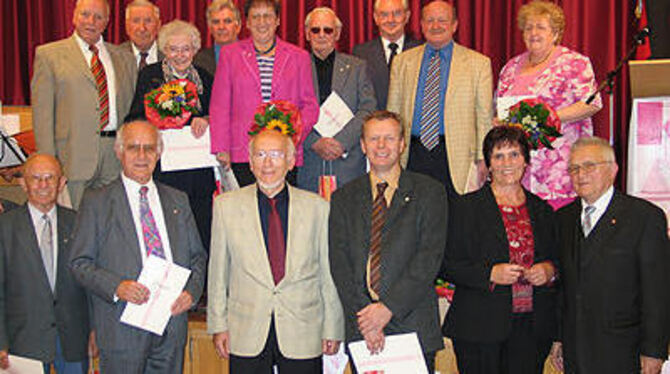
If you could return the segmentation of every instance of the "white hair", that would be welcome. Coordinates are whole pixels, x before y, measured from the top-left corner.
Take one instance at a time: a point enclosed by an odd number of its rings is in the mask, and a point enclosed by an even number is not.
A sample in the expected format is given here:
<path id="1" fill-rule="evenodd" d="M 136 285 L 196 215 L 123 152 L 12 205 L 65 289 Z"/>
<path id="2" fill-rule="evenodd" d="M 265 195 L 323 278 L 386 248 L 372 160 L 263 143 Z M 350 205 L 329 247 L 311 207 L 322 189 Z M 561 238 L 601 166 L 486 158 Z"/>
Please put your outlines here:
<path id="1" fill-rule="evenodd" d="M 313 14 L 319 13 L 323 13 L 332 15 L 334 17 L 335 21 L 336 28 L 340 31 L 342 27 L 342 23 L 341 21 L 337 15 L 331 8 L 327 7 L 317 7 L 308 13 L 305 19 L 305 28 L 309 28 Z"/>
<path id="2" fill-rule="evenodd" d="M 158 6 L 147 0 L 134 0 L 126 6 L 125 11 L 125 17 L 127 21 L 130 17 L 130 12 L 132 8 L 147 7 L 151 8 L 156 19 L 160 20 L 160 10 Z"/>

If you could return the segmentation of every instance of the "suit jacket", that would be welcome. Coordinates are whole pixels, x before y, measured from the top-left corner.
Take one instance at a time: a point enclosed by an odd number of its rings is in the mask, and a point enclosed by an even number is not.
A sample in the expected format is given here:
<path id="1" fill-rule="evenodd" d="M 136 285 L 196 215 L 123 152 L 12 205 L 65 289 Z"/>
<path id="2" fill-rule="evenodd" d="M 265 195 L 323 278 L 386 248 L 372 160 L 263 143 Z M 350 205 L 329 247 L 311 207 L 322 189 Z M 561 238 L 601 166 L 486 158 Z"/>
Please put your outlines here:
<path id="1" fill-rule="evenodd" d="M 444 187 L 429 177 L 408 171 L 403 171 L 387 214 L 382 233 L 381 267 L 382 271 L 379 300 L 390 309 L 394 316 L 384 330 L 385 334 L 417 332 L 424 352 L 435 352 L 443 347 L 443 341 L 439 329 L 437 298 L 434 288 L 434 280 L 438 272 L 445 248 L 447 231 L 447 199 Z M 331 271 L 344 309 L 347 342 L 363 339 L 358 329 L 356 313 L 372 302 L 366 283 L 367 265 L 370 243 L 371 216 L 373 203 L 369 175 L 366 174 L 337 190 L 332 196 L 329 223 L 329 236 Z"/>
<path id="2" fill-rule="evenodd" d="M 214 47 L 200 49 L 194 57 L 193 63 L 198 66 L 204 69 L 213 77 L 215 76 L 217 64 Z"/>
<path id="3" fill-rule="evenodd" d="M 352 52 L 353 55 L 365 60 L 367 63 L 368 74 L 371 78 L 374 88 L 378 110 L 386 109 L 389 84 L 390 69 L 387 63 L 381 37 L 376 37 L 370 41 L 354 46 Z M 403 50 L 397 52 L 399 53 L 420 45 L 421 42 L 413 38 L 407 33 L 404 40 Z"/>
<path id="4" fill-rule="evenodd" d="M 444 124 L 448 163 L 453 185 L 459 195 L 464 193 L 470 169 L 474 161 L 483 159 L 482 149 L 483 139 L 491 127 L 492 89 L 492 80 L 490 59 L 479 53 L 454 43 L 447 91 L 445 97 L 444 116 L 445 120 Z M 402 166 L 407 165 L 416 93 L 425 46 L 424 45 L 399 54 L 395 59 L 392 67 L 387 109 L 400 114 L 404 125 L 407 146 L 402 156 Z"/>
<path id="5" fill-rule="evenodd" d="M 512 297 L 511 286 L 496 285 L 494 289 L 490 289 L 490 276 L 493 265 L 500 263 L 509 263 L 509 243 L 501 214 L 489 183 L 482 188 L 453 201 L 452 216 L 456 218 L 451 224 L 442 277 L 455 284 L 456 288 L 453 301 L 449 309 L 443 329 L 445 336 L 476 342 L 499 342 L 507 339 L 511 331 L 512 307 Z M 554 213 L 549 205 L 532 193 L 526 191 L 526 204 L 532 227 L 534 243 L 534 263 L 549 261 L 558 267 L 558 231 Z M 556 288 L 552 286 L 533 287 L 533 335 L 540 338 L 554 338 L 556 334 L 557 322 Z"/>
<path id="6" fill-rule="evenodd" d="M 43 263 L 41 253 L 32 220 L 26 204 L 0 216 L 0 304 L 0 349 L 7 350 L 12 354 L 28 357 L 44 362 L 52 362 L 56 355 L 56 339 L 60 339 L 63 355 L 67 361 L 81 361 L 87 359 L 87 349 L 89 334 L 89 312 L 88 301 L 85 289 L 76 282 L 70 271 L 68 261 L 71 251 L 71 234 L 75 219 L 75 212 L 67 208 L 57 207 L 57 224 L 58 248 L 55 293 L 51 289 Z"/>
<path id="7" fill-rule="evenodd" d="M 87 189 L 82 200 L 74 232 L 70 262 L 74 276 L 91 293 L 94 325 L 98 346 L 103 350 L 134 350 L 146 348 L 152 333 L 120 323 L 120 317 L 127 304 L 123 300 L 114 301 L 115 292 L 122 280 L 137 280 L 142 268 L 141 252 L 131 211 L 123 183 L 120 178 L 100 189 Z M 174 263 L 192 271 L 184 290 L 190 293 L 195 303 L 200 298 L 203 286 L 206 263 L 206 255 L 198 234 L 186 194 L 156 182 L 163 212 Z M 178 342 L 186 340 L 187 318 L 186 313 L 171 317 L 166 329 L 166 335 Z"/>
<path id="8" fill-rule="evenodd" d="M 561 254 L 562 300 L 562 332 L 563 352 L 567 373 L 628 373 L 639 372 L 639 354 L 666 359 L 668 354 L 669 279 L 668 275 L 669 253 L 666 218 L 659 208 L 643 200 L 625 195 L 616 190 L 608 207 L 587 238 L 583 237 L 581 226 L 581 200 L 579 199 L 558 211 L 562 240 Z"/>
<path id="9" fill-rule="evenodd" d="M 366 166 L 365 157 L 360 147 L 360 138 L 362 125 L 366 116 L 376 108 L 374 93 L 372 83 L 367 75 L 365 62 L 353 56 L 336 52 L 334 61 L 331 91 L 336 92 L 344 101 L 354 114 L 354 118 L 347 123 L 334 137 L 344 148 L 347 156 L 332 161 L 332 172 L 337 178 L 337 185 L 341 186 L 366 172 Z M 310 147 L 322 137 L 316 130 L 312 130 L 307 137 L 303 145 L 304 163 L 298 174 L 298 182 L 301 187 L 316 192 L 318 188 L 318 179 L 320 175 L 331 173 L 331 168 L 324 169 L 324 160 Z M 312 75 L 317 98 L 319 94 L 318 78 L 315 65 L 312 60 Z"/>
<path id="10" fill-rule="evenodd" d="M 210 114 L 211 149 L 213 153 L 230 152 L 232 163 L 248 163 L 248 131 L 252 123 L 255 111 L 262 102 L 260 76 L 252 39 L 247 39 L 222 47 L 214 82 Z M 300 141 L 297 145 L 296 166 L 302 166 L 302 143 L 318 119 L 319 105 L 313 87 L 310 58 L 308 52 L 277 38 L 274 66 L 273 71 L 271 100 L 284 100 L 292 103 L 300 109 L 302 123 Z"/>
<path id="11" fill-rule="evenodd" d="M 33 111 L 33 125 L 38 152 L 55 155 L 62 163 L 65 175 L 72 181 L 83 181 L 92 178 L 98 164 L 99 132 L 99 120 L 98 93 L 94 78 L 77 42 L 74 35 L 68 38 L 37 47 L 34 62 L 34 71 L 31 86 L 31 99 Z M 105 43 L 114 68 L 116 91 L 117 126 L 120 126 L 129 109 L 133 95 L 137 76 L 137 69 L 133 59 L 121 47 Z"/>
<path id="12" fill-rule="evenodd" d="M 343 324 L 342 309 L 330 272 L 328 257 L 327 229 L 328 204 L 317 195 L 287 185 L 289 196 L 285 275 L 278 285 L 274 283 L 263 234 L 258 205 L 256 184 L 218 196 L 215 201 L 208 283 L 208 330 L 210 334 L 229 331 L 231 353 L 240 356 L 257 356 L 265 345 L 273 315 L 278 344 L 283 355 L 293 359 L 305 359 L 320 356 L 322 352 L 322 339 L 343 340 Z"/>
<path id="13" fill-rule="evenodd" d="M 132 55 L 133 59 L 133 60 L 138 68 L 139 70 L 139 62 L 135 56 L 134 51 L 132 47 L 132 41 L 128 40 L 118 45 L 127 51 Z M 165 55 L 159 50 L 157 50 L 157 54 L 158 62 L 162 61 L 165 57 Z"/>

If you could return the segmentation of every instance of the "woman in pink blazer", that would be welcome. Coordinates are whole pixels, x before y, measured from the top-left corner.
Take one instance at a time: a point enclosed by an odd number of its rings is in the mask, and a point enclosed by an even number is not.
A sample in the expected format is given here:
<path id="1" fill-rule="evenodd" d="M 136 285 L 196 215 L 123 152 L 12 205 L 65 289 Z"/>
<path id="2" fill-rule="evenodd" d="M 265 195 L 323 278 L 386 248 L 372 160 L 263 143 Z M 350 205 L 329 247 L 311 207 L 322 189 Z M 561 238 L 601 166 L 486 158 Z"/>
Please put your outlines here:
<path id="1" fill-rule="evenodd" d="M 272 0 L 253 0 L 245 2 L 244 10 L 247 26 L 251 34 L 250 38 L 225 46 L 221 50 L 213 87 L 210 108 L 211 149 L 224 167 L 232 167 L 240 186 L 254 183 L 255 179 L 249 169 L 248 138 L 247 133 L 253 121 L 253 116 L 259 104 L 272 100 L 285 100 L 293 103 L 300 109 L 302 121 L 301 140 L 297 146 L 296 165 L 302 166 L 302 142 L 318 119 L 319 106 L 313 89 L 311 64 L 309 53 L 276 37 L 276 30 L 279 25 L 280 3 Z M 289 181 L 295 178 L 294 173 L 288 177 Z"/>

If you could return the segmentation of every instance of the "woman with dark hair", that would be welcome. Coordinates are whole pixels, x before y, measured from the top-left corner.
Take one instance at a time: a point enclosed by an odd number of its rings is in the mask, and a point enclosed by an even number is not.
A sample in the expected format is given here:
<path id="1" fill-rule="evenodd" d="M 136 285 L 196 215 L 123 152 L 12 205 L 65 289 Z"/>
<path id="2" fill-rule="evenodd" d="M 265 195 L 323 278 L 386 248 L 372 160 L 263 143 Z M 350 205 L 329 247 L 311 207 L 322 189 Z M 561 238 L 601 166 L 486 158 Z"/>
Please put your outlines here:
<path id="1" fill-rule="evenodd" d="M 456 285 L 454 297 L 443 327 L 443 333 L 452 339 L 460 373 L 468 374 L 493 374 L 500 373 L 529 374 L 542 373 L 543 363 L 549 352 L 556 329 L 556 291 L 553 285 L 557 267 L 557 232 L 553 211 L 548 204 L 522 187 L 521 180 L 530 159 L 529 147 L 524 131 L 511 126 L 497 126 L 488 132 L 483 147 L 485 162 L 490 174 L 490 181 L 479 190 L 465 195 L 453 203 L 449 236 L 442 276 Z"/>

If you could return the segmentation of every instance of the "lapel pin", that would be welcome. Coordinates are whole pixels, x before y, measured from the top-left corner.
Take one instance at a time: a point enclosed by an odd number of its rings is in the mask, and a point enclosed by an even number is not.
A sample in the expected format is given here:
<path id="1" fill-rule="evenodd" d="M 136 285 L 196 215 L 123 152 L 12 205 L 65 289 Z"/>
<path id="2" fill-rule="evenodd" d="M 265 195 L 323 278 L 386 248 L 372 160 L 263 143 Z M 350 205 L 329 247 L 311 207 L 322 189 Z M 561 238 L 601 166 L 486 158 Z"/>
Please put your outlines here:
<path id="1" fill-rule="evenodd" d="M 410 196 L 405 196 L 404 200 L 406 203 L 410 202 L 411 199 Z"/>
<path id="2" fill-rule="evenodd" d="M 179 210 L 176 208 L 173 209 L 173 214 L 175 214 L 175 215 L 179 213 Z"/>
<path id="3" fill-rule="evenodd" d="M 613 225 L 617 224 L 616 223 L 616 218 L 612 218 L 611 223 Z"/>

